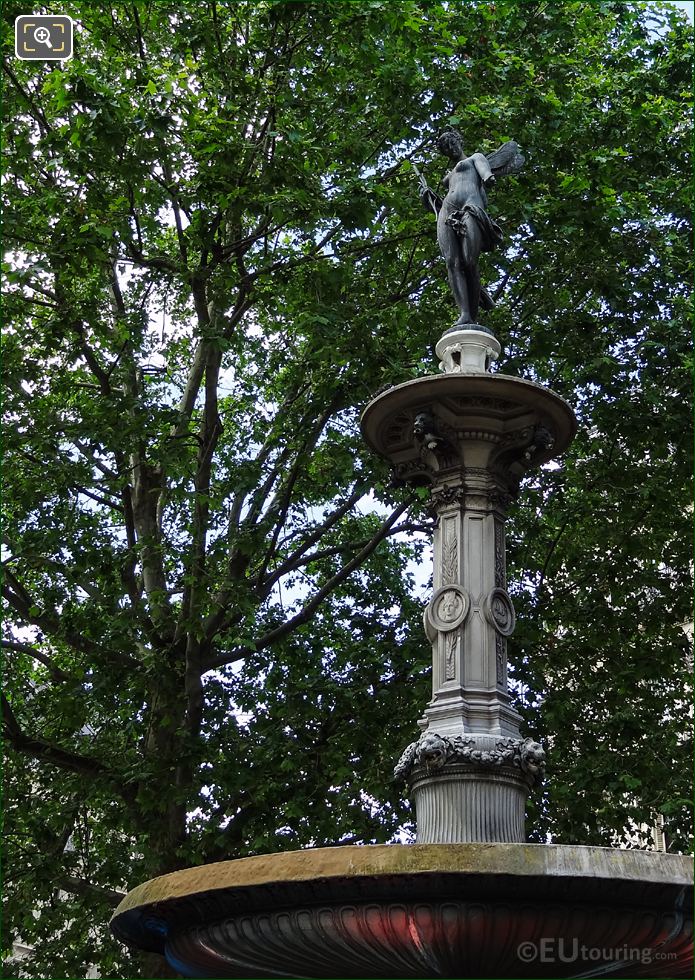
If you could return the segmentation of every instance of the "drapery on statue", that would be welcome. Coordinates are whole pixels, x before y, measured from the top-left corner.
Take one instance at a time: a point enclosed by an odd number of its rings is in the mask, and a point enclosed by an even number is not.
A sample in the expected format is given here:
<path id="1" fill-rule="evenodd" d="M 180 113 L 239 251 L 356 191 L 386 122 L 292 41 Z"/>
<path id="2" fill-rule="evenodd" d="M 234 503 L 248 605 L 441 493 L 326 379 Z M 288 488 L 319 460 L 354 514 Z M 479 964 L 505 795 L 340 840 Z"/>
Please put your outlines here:
<path id="1" fill-rule="evenodd" d="M 448 280 L 460 313 L 457 325 L 475 323 L 479 307 L 491 309 L 495 304 L 480 283 L 478 261 L 481 251 L 490 251 L 503 240 L 501 230 L 488 214 L 486 189 L 495 183 L 495 178 L 519 171 L 525 161 L 515 141 L 507 141 L 496 152 L 486 155 L 478 152 L 466 157 L 460 135 L 455 130 L 446 130 L 438 138 L 438 148 L 452 162 L 452 169 L 442 182 L 447 192 L 443 199 L 430 189 L 422 177 L 420 195 L 423 202 L 437 214 L 437 238 L 447 269 Z"/>

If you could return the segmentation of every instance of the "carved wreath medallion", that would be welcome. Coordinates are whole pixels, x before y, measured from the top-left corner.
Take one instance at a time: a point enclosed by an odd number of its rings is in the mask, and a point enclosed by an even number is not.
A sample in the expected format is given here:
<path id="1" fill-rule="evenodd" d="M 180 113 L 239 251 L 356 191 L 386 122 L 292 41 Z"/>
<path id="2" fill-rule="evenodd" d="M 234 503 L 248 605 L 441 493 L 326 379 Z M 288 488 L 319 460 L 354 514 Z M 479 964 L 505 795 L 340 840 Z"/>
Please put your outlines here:
<path id="1" fill-rule="evenodd" d="M 426 610 L 426 615 L 429 622 L 434 629 L 443 632 L 450 632 L 460 626 L 467 616 L 470 606 L 470 600 L 467 593 L 462 587 L 453 584 L 444 586 L 436 590 Z"/>
<path id="2" fill-rule="evenodd" d="M 514 630 L 516 621 L 515 611 L 510 598 L 506 591 L 501 588 L 494 588 L 485 599 L 483 608 L 485 616 L 490 624 L 496 629 L 499 634 L 506 637 L 511 636 Z"/>

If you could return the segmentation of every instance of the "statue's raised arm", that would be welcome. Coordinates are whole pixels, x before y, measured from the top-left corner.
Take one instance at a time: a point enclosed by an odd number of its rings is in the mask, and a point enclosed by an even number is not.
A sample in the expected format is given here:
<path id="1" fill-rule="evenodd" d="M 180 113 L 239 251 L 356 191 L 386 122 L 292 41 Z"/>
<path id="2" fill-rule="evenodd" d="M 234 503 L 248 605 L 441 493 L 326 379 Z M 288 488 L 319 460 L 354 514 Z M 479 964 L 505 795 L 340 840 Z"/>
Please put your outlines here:
<path id="1" fill-rule="evenodd" d="M 460 312 L 457 325 L 475 323 L 479 308 L 491 309 L 494 304 L 487 292 L 480 284 L 478 262 L 481 251 L 490 251 L 503 240 L 501 230 L 488 214 L 486 189 L 493 185 L 496 178 L 519 171 L 525 162 L 515 141 L 507 141 L 495 152 L 487 155 L 477 152 L 468 157 L 465 153 L 460 135 L 453 130 L 447 130 L 439 137 L 438 146 L 441 152 L 450 159 L 452 168 L 442 182 L 447 192 L 439 206 L 434 208 L 434 202 L 428 201 L 437 212 L 437 235 L 439 245 L 447 266 L 448 281 Z"/>
<path id="2" fill-rule="evenodd" d="M 442 205 L 442 198 L 434 191 L 430 188 L 425 179 L 413 161 L 410 161 L 410 165 L 418 178 L 420 186 L 420 198 L 422 202 L 428 210 L 433 210 L 437 215 Z"/>

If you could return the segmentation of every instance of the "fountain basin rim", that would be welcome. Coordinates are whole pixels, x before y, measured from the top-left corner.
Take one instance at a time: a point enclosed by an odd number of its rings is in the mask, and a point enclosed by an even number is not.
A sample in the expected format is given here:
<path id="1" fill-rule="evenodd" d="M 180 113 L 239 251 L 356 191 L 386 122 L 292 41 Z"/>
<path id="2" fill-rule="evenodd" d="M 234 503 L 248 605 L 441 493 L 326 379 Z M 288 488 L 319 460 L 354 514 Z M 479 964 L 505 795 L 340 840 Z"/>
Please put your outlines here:
<path id="1" fill-rule="evenodd" d="M 194 894 L 250 888 L 257 886 L 339 879 L 376 878 L 401 875 L 414 876 L 440 874 L 559 878 L 585 878 L 686 887 L 693 883 L 693 864 L 688 856 L 649 851 L 625 850 L 587 846 L 485 842 L 456 844 L 416 844 L 352 845 L 279 852 L 231 860 L 173 872 L 147 881 L 130 890 L 113 913 L 111 924 L 117 934 L 124 934 L 118 923 L 130 919 L 133 912 L 145 913 L 147 909 L 189 898 Z"/>

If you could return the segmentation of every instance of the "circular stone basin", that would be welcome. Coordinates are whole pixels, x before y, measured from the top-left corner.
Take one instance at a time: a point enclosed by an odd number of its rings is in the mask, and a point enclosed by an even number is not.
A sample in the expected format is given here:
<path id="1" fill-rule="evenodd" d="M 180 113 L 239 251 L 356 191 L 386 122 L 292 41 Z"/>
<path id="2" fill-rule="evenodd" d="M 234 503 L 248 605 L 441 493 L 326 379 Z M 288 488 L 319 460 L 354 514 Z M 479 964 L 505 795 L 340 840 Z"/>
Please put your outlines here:
<path id="1" fill-rule="evenodd" d="M 692 977 L 692 864 L 688 857 L 663 853 L 588 847 L 491 843 L 347 846 L 279 853 L 224 862 L 177 872 L 151 880 L 131 890 L 115 911 L 110 927 L 118 939 L 137 948 L 160 951 L 184 977 L 215 978 L 307 977 L 324 978 L 400 978 L 683 977 Z"/>

